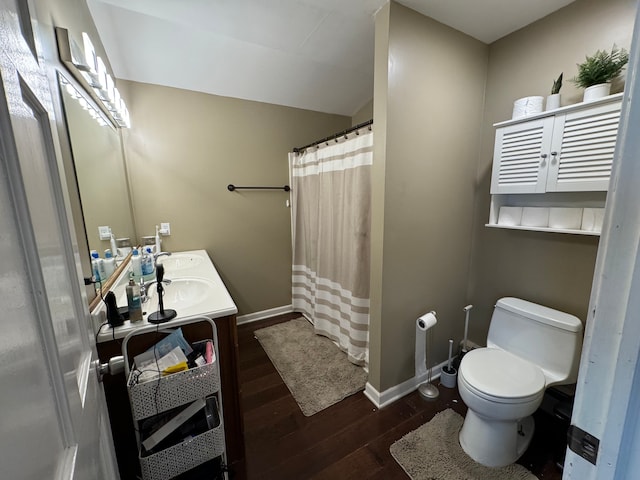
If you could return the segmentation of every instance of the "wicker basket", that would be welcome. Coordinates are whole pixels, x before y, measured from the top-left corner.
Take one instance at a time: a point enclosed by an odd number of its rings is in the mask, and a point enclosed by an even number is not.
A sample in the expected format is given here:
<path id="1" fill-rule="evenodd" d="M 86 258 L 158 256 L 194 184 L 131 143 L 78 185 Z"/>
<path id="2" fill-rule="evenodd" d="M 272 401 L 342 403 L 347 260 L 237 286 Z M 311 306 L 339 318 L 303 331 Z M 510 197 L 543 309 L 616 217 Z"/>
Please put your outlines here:
<path id="1" fill-rule="evenodd" d="M 224 453 L 225 448 L 223 428 L 222 424 L 186 441 L 145 457 L 139 457 L 143 478 L 147 480 L 168 480 Z"/>
<path id="2" fill-rule="evenodd" d="M 220 387 L 217 359 L 210 364 L 205 365 L 140 383 L 136 383 L 135 371 L 131 371 L 128 380 L 128 389 L 133 418 L 137 421 L 208 396 L 218 391 Z"/>

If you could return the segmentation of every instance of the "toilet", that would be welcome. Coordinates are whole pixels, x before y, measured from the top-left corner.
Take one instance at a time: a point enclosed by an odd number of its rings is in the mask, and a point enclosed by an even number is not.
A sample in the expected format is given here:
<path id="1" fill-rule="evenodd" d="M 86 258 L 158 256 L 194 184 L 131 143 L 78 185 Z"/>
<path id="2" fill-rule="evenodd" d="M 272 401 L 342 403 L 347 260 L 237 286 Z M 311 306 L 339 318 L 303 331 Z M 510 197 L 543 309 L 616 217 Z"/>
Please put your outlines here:
<path id="1" fill-rule="evenodd" d="M 555 385 L 569 384 L 576 382 L 582 342 L 582 322 L 575 316 L 517 298 L 507 297 L 497 301 L 492 316 L 487 341 L 487 347 L 472 350 L 463 357 L 458 371 L 458 387 L 461 398 L 468 408 L 459 437 L 462 448 L 475 461 L 489 467 L 500 467 L 515 462 L 529 446 L 534 430 L 534 421 L 531 415 L 540 406 L 546 388 Z"/>

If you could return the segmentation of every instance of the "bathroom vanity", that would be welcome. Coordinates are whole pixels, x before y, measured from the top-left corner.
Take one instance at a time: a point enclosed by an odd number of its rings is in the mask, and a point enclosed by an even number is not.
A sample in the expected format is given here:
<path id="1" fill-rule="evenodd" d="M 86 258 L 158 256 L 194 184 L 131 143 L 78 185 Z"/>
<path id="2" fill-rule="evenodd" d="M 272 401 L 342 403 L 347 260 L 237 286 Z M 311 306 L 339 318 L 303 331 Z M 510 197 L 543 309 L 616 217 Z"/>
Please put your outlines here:
<path id="1" fill-rule="evenodd" d="M 171 280 L 170 284 L 164 284 L 164 308 L 176 310 L 177 318 L 158 325 L 158 329 L 168 328 L 190 316 L 203 315 L 213 320 L 217 330 L 221 393 L 226 449 L 226 460 L 231 470 L 236 473 L 236 478 L 244 478 L 244 445 L 242 415 L 238 374 L 238 347 L 236 321 L 237 308 L 205 250 L 177 252 L 157 259 L 165 267 L 165 279 Z M 104 386 L 115 448 L 122 480 L 135 479 L 139 471 L 138 451 L 125 376 L 121 374 L 104 376 Z M 123 339 L 132 332 L 144 327 L 155 326 L 147 321 L 150 314 L 158 310 L 157 286 L 154 282 L 148 289 L 148 299 L 143 304 L 143 320 L 133 324 L 127 320 L 120 327 L 103 326 L 96 336 L 98 353 L 101 363 L 107 363 L 111 357 L 122 355 Z M 204 321 L 180 326 L 187 341 L 191 342 L 211 337 L 211 325 Z M 130 357 L 144 351 L 159 339 L 152 327 L 152 332 L 134 336 L 136 340 L 128 343 L 128 353 Z M 112 288 L 120 307 L 127 305 L 125 289 L 128 279 L 128 269 L 124 269 Z M 106 319 L 105 307 L 101 305 L 91 313 L 97 329 Z"/>

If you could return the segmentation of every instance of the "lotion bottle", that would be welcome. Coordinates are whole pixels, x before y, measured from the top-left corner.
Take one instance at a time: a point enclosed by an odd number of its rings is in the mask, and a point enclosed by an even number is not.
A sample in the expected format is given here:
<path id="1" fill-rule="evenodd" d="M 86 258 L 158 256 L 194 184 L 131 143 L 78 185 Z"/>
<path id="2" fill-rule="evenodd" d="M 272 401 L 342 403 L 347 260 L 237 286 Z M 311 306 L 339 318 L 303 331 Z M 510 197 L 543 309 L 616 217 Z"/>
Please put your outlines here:
<path id="1" fill-rule="evenodd" d="M 92 261 L 91 259 L 92 268 L 92 272 L 96 282 L 100 282 L 106 280 L 106 276 L 104 270 L 103 263 L 102 265 L 102 260 L 99 256 L 99 254 L 96 250 L 92 250 L 91 253 Z"/>
<path id="2" fill-rule="evenodd" d="M 105 249 L 105 257 L 103 261 L 103 270 L 105 275 L 105 279 L 110 277 L 115 271 L 116 267 L 116 262 L 114 258 L 110 249 Z"/>
<path id="3" fill-rule="evenodd" d="M 142 277 L 141 258 L 136 248 L 134 248 L 132 253 L 131 262 L 131 266 L 134 277 L 138 278 Z"/>
<path id="4" fill-rule="evenodd" d="M 127 305 L 128 305 L 129 317 L 130 322 L 135 323 L 143 320 L 140 293 L 140 288 L 133 279 L 133 275 L 130 275 L 129 283 L 126 287 Z"/>

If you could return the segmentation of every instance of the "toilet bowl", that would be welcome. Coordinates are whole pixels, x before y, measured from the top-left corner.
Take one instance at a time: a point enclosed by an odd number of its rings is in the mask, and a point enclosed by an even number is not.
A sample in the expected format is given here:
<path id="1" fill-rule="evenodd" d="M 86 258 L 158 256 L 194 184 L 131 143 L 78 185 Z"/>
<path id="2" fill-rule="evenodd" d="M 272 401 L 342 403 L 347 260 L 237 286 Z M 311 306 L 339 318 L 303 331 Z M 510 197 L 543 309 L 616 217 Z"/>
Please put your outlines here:
<path id="1" fill-rule="evenodd" d="M 507 465 L 517 460 L 527 448 L 533 434 L 533 421 L 527 420 L 541 404 L 545 388 L 545 378 L 541 370 L 536 366 L 502 350 L 489 348 L 484 348 L 469 352 L 463 359 L 458 380 L 458 386 L 461 397 L 469 409 L 460 436 L 460 443 L 467 454 L 476 461 L 485 465 L 494 467 Z"/>
<path id="2" fill-rule="evenodd" d="M 524 452 L 530 443 L 534 430 L 533 414 L 542 402 L 545 390 L 548 386 L 575 382 L 582 341 L 582 324 L 576 317 L 516 298 L 502 298 L 496 304 L 490 325 L 487 347 L 472 350 L 463 357 L 458 374 L 458 386 L 461 397 L 468 409 L 459 437 L 462 448 L 472 459 L 486 466 L 495 467 L 505 466 L 517 460 Z"/>

